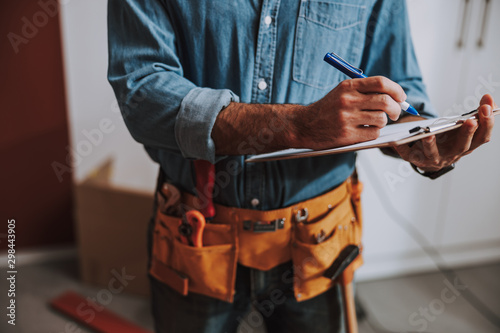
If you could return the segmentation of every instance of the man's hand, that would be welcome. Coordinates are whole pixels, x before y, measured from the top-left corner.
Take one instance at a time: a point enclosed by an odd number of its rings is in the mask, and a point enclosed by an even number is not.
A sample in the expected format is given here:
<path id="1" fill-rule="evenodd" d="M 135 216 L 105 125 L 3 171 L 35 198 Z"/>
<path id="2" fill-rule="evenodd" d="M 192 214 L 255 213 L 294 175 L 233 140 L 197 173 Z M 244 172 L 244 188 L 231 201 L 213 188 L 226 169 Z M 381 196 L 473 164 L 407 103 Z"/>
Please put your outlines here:
<path id="1" fill-rule="evenodd" d="M 273 151 L 288 148 L 303 148 L 320 149 L 337 147 L 375 139 L 379 136 L 379 132 L 387 123 L 387 114 L 391 120 L 397 120 L 401 112 L 401 107 L 398 103 L 406 100 L 406 94 L 398 84 L 384 77 L 379 76 L 361 79 L 351 79 L 342 82 L 319 101 L 307 106 L 287 104 L 262 104 L 232 103 L 219 113 L 212 131 L 212 137 L 218 155 L 232 155 L 255 154 Z"/>
<path id="2" fill-rule="evenodd" d="M 369 78 L 345 80 L 320 100 L 306 107 L 299 112 L 295 120 L 298 136 L 293 148 L 303 148 L 320 149 L 337 147 L 375 139 L 379 136 L 380 129 L 387 125 L 387 114 L 391 120 L 397 120 L 401 112 L 401 107 L 398 103 L 406 100 L 406 94 L 398 84 L 384 77 L 379 76 Z"/>
<path id="3" fill-rule="evenodd" d="M 431 172 L 439 170 L 456 162 L 463 156 L 469 154 L 481 145 L 490 141 L 492 131 L 494 124 L 494 117 L 491 110 L 498 108 L 490 95 L 486 95 L 481 98 L 478 116 L 478 120 L 472 119 L 468 120 L 458 129 L 448 132 L 425 138 L 417 142 L 413 145 L 401 145 L 394 148 L 403 159 L 410 162 L 422 170 Z"/>

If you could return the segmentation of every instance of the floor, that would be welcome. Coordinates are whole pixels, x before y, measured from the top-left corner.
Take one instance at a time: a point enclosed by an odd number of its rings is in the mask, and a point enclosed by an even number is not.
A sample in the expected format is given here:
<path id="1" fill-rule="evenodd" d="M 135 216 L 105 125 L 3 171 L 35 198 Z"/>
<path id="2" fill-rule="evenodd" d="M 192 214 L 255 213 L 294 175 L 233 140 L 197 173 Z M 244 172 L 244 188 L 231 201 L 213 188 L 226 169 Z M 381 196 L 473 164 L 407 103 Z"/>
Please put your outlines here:
<path id="1" fill-rule="evenodd" d="M 446 280 L 444 276 L 438 273 L 424 274 L 383 280 L 358 283 L 356 288 L 361 307 L 366 313 L 365 318 L 360 321 L 360 333 L 402 332 L 467 333 L 489 333 L 500 332 L 500 328 L 492 325 L 466 300 L 467 292 L 472 292 L 490 310 L 494 312 L 494 316 L 500 316 L 500 263 L 456 270 L 462 281 Z M 84 328 L 76 325 L 69 319 L 52 310 L 47 304 L 49 300 L 70 289 L 89 297 L 95 296 L 101 288 L 82 285 L 77 278 L 77 264 L 76 259 L 37 265 L 24 266 L 18 269 L 16 292 L 17 314 L 15 327 L 7 324 L 4 314 L 0 324 L 0 332 L 79 333 L 92 332 Z M 149 305 L 147 299 L 123 293 L 115 295 L 107 308 L 149 330 L 153 330 L 152 320 L 149 311 Z M 4 278 L 0 280 L 0 290 L 8 290 L 7 280 Z M 0 308 L 4 309 L 7 305 L 5 296 L 0 301 Z"/>

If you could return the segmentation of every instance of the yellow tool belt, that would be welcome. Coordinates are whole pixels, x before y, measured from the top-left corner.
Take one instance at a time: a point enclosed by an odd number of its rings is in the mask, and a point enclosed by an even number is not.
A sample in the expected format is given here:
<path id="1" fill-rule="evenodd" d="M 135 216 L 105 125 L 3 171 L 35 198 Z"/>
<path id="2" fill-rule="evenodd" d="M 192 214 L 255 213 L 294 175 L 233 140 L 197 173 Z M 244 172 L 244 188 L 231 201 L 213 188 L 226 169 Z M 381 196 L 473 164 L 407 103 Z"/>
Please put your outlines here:
<path id="1" fill-rule="evenodd" d="M 293 279 L 294 294 L 298 301 L 304 301 L 320 294 L 332 287 L 336 281 L 323 276 L 326 269 L 330 267 L 342 249 L 351 244 L 361 246 L 362 228 L 360 198 L 362 184 L 350 178 L 333 190 L 320 196 L 285 208 L 267 211 L 244 209 L 215 205 L 216 215 L 213 220 L 206 224 L 203 234 L 203 247 L 198 248 L 184 244 L 180 241 L 178 226 L 182 218 L 163 214 L 158 208 L 155 223 L 150 274 L 158 280 L 168 285 L 183 295 L 194 292 L 229 302 L 233 301 L 237 263 L 254 269 L 267 270 L 288 261 L 293 260 L 293 271 L 287 279 Z M 181 202 L 186 206 L 196 207 L 196 198 L 183 192 Z M 351 265 L 356 270 L 363 263 L 360 255 Z"/>

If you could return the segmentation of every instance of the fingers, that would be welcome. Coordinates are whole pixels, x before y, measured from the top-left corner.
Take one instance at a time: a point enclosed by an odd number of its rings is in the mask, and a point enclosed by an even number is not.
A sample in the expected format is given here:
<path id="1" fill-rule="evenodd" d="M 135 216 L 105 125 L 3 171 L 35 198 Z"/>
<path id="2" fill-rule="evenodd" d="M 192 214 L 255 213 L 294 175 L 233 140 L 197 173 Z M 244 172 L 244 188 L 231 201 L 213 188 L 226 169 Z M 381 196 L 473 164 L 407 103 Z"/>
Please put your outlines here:
<path id="1" fill-rule="evenodd" d="M 357 142 L 362 142 L 366 141 L 373 140 L 379 137 L 380 133 L 380 129 L 376 127 L 360 127 L 358 131 L 357 130 L 357 135 L 358 139 Z"/>
<path id="2" fill-rule="evenodd" d="M 436 140 L 435 136 L 429 136 L 418 141 L 411 145 L 402 145 L 395 147 L 396 150 L 403 159 L 419 167 L 424 168 L 428 171 L 432 171 L 439 170 L 443 161 L 443 156 L 441 156 Z"/>
<path id="3" fill-rule="evenodd" d="M 381 76 L 375 76 L 371 77 L 362 79 L 354 79 L 356 86 L 356 88 L 359 92 L 367 94 L 387 94 L 397 102 L 401 102 L 405 101 L 407 97 L 406 94 L 400 85 L 393 81 L 385 77 Z"/>
<path id="4" fill-rule="evenodd" d="M 378 76 L 361 79 L 357 79 L 353 80 L 357 91 L 364 94 L 370 94 L 373 96 L 379 96 L 372 101 L 375 102 L 374 106 L 369 106 L 370 109 L 382 110 L 387 113 L 392 120 L 397 120 L 401 112 L 401 108 L 399 103 L 405 101 L 407 97 L 401 86 L 395 82 L 385 77 Z"/>
<path id="5" fill-rule="evenodd" d="M 431 136 L 421 139 L 423 150 L 423 152 L 426 158 L 433 162 L 437 163 L 439 160 L 439 151 L 436 142 L 436 138 L 433 134 L 432 136 Z"/>
<path id="6" fill-rule="evenodd" d="M 399 146 L 394 146 L 394 148 L 396 151 L 401 157 L 403 159 L 410 162 L 410 156 L 411 150 L 412 148 L 408 145 L 401 145 Z"/>
<path id="7" fill-rule="evenodd" d="M 497 106 L 494 101 L 492 96 L 488 94 L 486 94 L 481 98 L 480 105 L 487 104 L 491 106 L 493 110 L 497 108 Z"/>
<path id="8" fill-rule="evenodd" d="M 479 107 L 478 111 L 478 121 L 479 125 L 475 133 L 470 147 L 468 152 L 471 152 L 475 149 L 481 145 L 490 141 L 491 139 L 492 131 L 494 126 L 495 118 L 492 112 L 492 108 L 494 104 L 492 98 L 490 101 L 486 101 Z M 483 96 L 482 103 L 485 98 Z"/>
<path id="9" fill-rule="evenodd" d="M 452 147 L 448 153 L 448 155 L 454 155 L 459 156 L 463 155 L 468 152 L 471 148 L 472 141 L 475 133 L 478 127 L 478 122 L 472 119 L 468 119 L 458 130 L 458 134 L 455 139 L 455 141 Z"/>
<path id="10" fill-rule="evenodd" d="M 382 111 L 362 111 L 361 116 L 356 119 L 358 126 L 369 125 L 380 129 L 386 126 L 388 121 L 386 113 Z"/>
<path id="11" fill-rule="evenodd" d="M 366 100 L 364 104 L 363 110 L 368 111 L 382 111 L 386 113 L 389 117 L 391 119 L 395 121 L 399 118 L 401 111 L 401 106 L 390 96 L 386 94 L 371 94 L 366 96 Z"/>
<path id="12" fill-rule="evenodd" d="M 426 167 L 426 171 L 436 171 L 444 167 L 449 164 L 449 159 L 444 158 L 439 151 L 439 148 L 436 141 L 436 136 L 433 135 L 428 137 L 421 140 L 422 144 L 422 150 L 424 158 L 420 158 L 421 165 L 418 166 L 425 169 Z M 451 159 L 455 161 L 455 158 Z M 418 164 L 416 161 L 414 164 Z"/>

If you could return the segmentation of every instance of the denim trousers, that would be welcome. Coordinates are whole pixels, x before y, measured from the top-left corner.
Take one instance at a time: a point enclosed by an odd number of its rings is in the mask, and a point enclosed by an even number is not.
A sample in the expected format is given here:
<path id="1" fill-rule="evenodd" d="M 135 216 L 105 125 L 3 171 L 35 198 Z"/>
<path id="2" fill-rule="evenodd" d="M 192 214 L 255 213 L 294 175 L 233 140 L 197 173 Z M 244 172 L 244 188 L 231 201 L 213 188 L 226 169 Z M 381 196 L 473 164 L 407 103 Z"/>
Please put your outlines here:
<path id="1" fill-rule="evenodd" d="M 267 271 L 262 271 L 238 265 L 235 288 L 234 303 L 229 303 L 203 295 L 193 293 L 183 296 L 150 275 L 151 298 L 153 315 L 156 333 L 254 333 L 266 331 L 260 327 L 265 326 L 268 333 L 302 333 L 306 332 L 323 333 L 334 333 L 343 332 L 342 310 L 339 287 L 335 286 L 324 293 L 306 301 L 296 302 L 293 291 L 293 280 L 289 278 L 294 267 L 290 261 Z"/>

